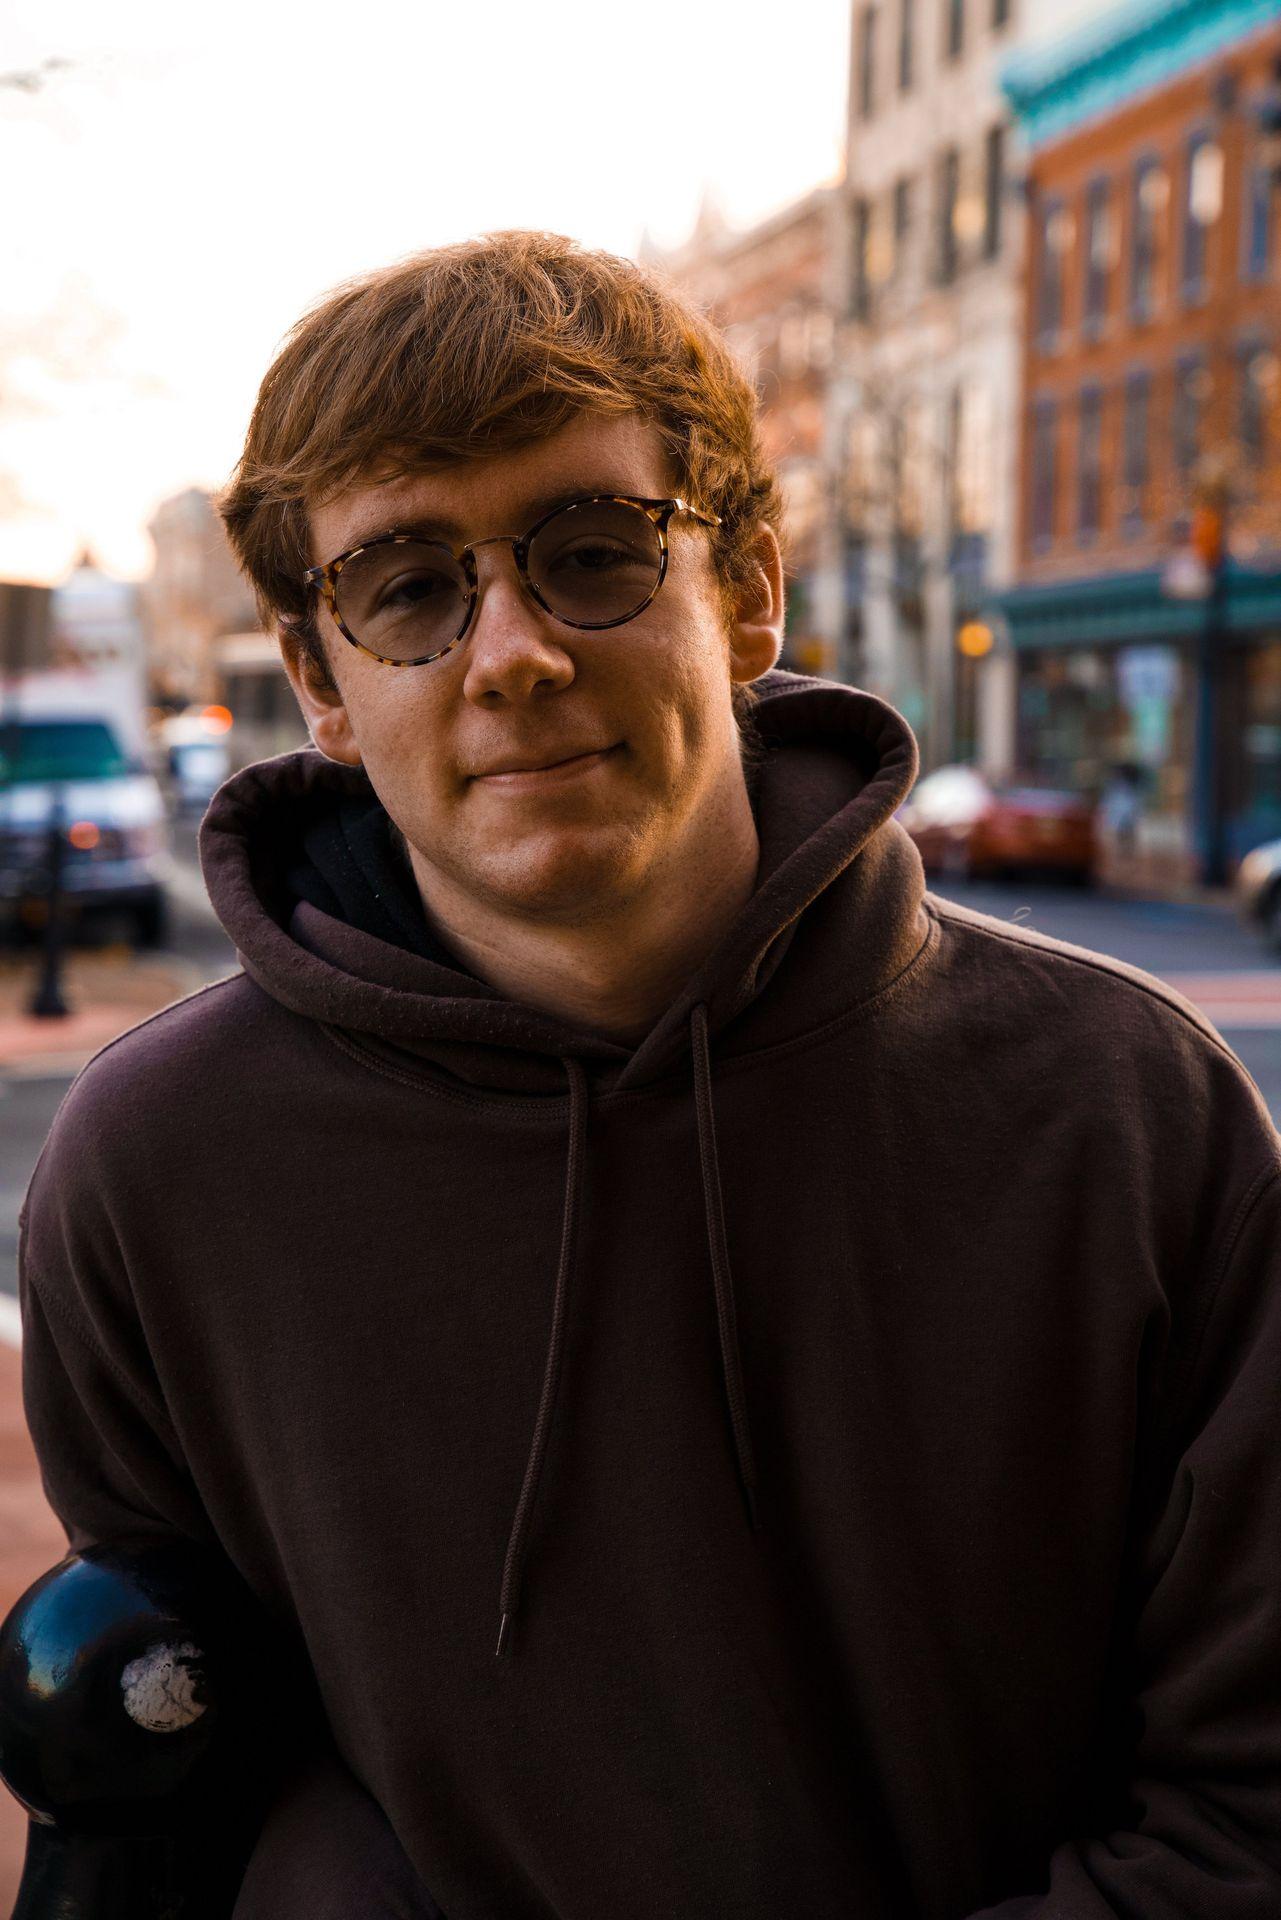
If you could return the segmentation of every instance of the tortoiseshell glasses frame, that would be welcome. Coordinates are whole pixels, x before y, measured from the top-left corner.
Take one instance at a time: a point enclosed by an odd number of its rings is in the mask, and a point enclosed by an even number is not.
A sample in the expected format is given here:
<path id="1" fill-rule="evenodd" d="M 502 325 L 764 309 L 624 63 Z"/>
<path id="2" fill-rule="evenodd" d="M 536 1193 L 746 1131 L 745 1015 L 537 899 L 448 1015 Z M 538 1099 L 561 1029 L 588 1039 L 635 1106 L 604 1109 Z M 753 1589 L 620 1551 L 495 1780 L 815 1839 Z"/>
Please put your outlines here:
<path id="1" fill-rule="evenodd" d="M 669 557 L 668 526 L 674 514 L 685 513 L 710 529 L 722 525 L 719 516 L 704 513 L 678 497 L 656 499 L 610 494 L 595 494 L 564 501 L 546 513 L 523 535 L 494 535 L 456 549 L 446 543 L 407 531 L 390 530 L 349 548 L 321 566 L 308 569 L 303 582 L 321 594 L 340 633 L 353 646 L 383 664 L 395 667 L 418 666 L 444 657 L 461 644 L 471 626 L 479 598 L 479 580 L 474 551 L 488 544 L 510 542 L 522 587 L 543 610 L 564 625 L 584 631 L 599 631 L 619 626 L 637 617 L 651 604 L 666 578 Z M 530 574 L 528 564 L 531 545 L 542 530 L 560 515 L 598 504 L 622 505 L 643 512 L 657 536 L 658 547 L 655 580 L 642 601 L 627 612 L 609 619 L 589 622 L 569 618 L 549 603 Z M 445 646 L 405 661 L 387 657 L 361 641 L 345 622 L 337 606 L 338 585 L 342 572 L 357 556 L 373 548 L 401 544 L 427 546 L 448 554 L 461 570 L 465 602 L 459 629 Z"/>

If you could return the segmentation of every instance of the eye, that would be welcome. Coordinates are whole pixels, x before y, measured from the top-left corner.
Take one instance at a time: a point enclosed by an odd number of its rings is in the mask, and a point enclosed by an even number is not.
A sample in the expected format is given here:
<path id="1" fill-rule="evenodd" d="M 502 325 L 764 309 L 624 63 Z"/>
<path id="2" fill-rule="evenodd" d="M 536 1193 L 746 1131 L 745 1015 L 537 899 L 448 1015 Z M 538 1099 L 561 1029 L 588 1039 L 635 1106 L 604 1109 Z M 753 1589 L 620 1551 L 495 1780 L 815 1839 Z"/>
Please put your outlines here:
<path id="1" fill-rule="evenodd" d="M 457 593 L 457 586 L 451 577 L 436 569 L 421 566 L 404 570 L 382 584 L 377 597 L 377 609 L 391 611 L 412 609 L 440 596 Z"/>
<path id="2" fill-rule="evenodd" d="M 588 573 L 598 573 L 618 569 L 649 565 L 650 556 L 623 540 L 599 534 L 584 534 L 559 544 L 554 552 L 547 556 L 544 564 L 552 571 Z"/>

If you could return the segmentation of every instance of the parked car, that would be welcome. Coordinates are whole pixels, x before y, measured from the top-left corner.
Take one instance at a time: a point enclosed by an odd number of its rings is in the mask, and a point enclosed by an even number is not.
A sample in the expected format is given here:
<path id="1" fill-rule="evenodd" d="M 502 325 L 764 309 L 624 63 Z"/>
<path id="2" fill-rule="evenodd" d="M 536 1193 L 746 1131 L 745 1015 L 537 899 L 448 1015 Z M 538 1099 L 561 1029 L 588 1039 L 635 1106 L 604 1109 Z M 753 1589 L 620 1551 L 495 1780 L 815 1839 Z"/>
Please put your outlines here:
<path id="1" fill-rule="evenodd" d="M 62 873 L 65 909 L 73 920 L 110 910 L 129 917 L 138 945 L 154 947 L 163 943 L 167 929 L 166 881 L 169 865 L 168 837 L 160 788 L 154 776 L 126 754 L 112 725 L 102 717 L 24 714 L 0 720 L 0 916 L 8 925 L 41 923 L 48 871 L 50 823 L 56 796 L 60 796 L 66 835 Z"/>
<path id="2" fill-rule="evenodd" d="M 1281 951 L 1281 839 L 1260 845 L 1247 853 L 1238 866 L 1234 881 L 1235 899 L 1241 918 L 1259 929 L 1267 945 L 1277 951 Z"/>
<path id="3" fill-rule="evenodd" d="M 977 878 L 1034 870 L 1048 872 L 1085 885 L 1095 877 L 1097 850 L 1094 802 L 1080 795 L 1019 782 L 993 782 L 973 766 L 955 765 L 938 769 L 920 780 L 897 816 L 918 847 L 927 873 Z"/>
<path id="4" fill-rule="evenodd" d="M 231 725 L 231 714 L 222 706 L 191 707 L 161 723 L 157 736 L 163 782 L 167 787 L 173 812 L 178 816 L 202 815 L 216 791 L 232 772 L 231 756 L 226 737 Z"/>

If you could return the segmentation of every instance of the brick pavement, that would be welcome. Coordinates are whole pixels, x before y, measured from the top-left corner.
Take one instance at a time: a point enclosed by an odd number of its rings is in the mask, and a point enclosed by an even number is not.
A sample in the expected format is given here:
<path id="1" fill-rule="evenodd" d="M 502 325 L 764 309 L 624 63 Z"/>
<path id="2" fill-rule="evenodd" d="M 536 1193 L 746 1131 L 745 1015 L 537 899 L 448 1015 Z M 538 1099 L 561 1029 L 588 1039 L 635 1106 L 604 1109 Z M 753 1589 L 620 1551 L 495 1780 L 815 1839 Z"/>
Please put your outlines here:
<path id="1" fill-rule="evenodd" d="M 139 956 L 122 947 L 95 953 L 71 953 L 63 970 L 63 994 L 70 1011 L 64 1018 L 37 1018 L 26 1012 L 36 976 L 36 960 L 31 954 L 0 956 L 0 1070 L 24 1072 L 75 1069 L 117 1034 L 199 986 L 205 977 L 201 970 L 173 955 Z"/>

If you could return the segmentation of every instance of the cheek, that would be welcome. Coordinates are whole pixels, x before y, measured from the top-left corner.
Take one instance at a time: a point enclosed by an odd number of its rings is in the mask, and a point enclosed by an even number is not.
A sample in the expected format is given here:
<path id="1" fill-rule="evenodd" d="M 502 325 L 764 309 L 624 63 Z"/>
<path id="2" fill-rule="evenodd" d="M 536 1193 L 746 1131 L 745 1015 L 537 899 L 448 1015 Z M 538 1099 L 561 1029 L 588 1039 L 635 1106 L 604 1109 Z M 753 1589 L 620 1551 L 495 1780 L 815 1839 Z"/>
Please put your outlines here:
<path id="1" fill-rule="evenodd" d="M 430 689 L 414 684 L 408 677 L 412 668 L 401 674 L 389 667 L 379 669 L 386 681 L 362 678 L 358 686 L 345 690 L 348 711 L 364 765 L 377 792 L 391 810 L 413 804 L 415 797 L 439 789 L 442 768 L 449 763 L 443 747 L 441 702 Z"/>
<path id="2" fill-rule="evenodd" d="M 681 758 L 697 757 L 724 733 L 724 715 L 729 709 L 729 663 L 727 638 L 707 608 L 697 602 L 688 608 L 671 610 L 678 616 L 660 632 L 646 636 L 643 695 L 648 709 Z"/>

